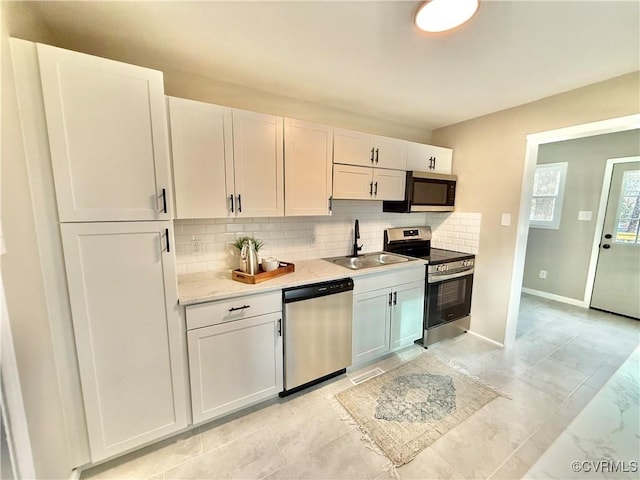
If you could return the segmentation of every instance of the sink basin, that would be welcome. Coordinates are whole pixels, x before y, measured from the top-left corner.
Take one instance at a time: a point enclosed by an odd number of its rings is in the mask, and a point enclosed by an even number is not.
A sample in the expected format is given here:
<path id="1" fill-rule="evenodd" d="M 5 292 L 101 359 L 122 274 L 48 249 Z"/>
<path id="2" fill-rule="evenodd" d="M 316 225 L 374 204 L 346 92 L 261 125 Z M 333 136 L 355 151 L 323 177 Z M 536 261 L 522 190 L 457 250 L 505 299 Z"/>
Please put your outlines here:
<path id="1" fill-rule="evenodd" d="M 412 260 L 403 256 L 381 252 L 376 252 L 374 253 L 363 254 L 356 257 L 346 256 L 327 258 L 325 260 L 340 266 L 354 270 L 378 267 L 385 265 L 407 262 Z"/>

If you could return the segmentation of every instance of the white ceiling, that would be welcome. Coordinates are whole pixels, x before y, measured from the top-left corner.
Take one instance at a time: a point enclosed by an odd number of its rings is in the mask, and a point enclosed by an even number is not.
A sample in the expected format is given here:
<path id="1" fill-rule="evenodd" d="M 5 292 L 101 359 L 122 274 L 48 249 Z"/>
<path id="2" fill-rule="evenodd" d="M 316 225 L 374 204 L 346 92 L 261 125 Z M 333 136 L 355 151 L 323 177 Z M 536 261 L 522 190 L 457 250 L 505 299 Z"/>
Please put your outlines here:
<path id="1" fill-rule="evenodd" d="M 640 70 L 640 1 L 484 1 L 471 21 L 451 34 L 430 35 L 419 32 L 411 22 L 419 1 L 363 1 L 341 2 L 313 1 L 282 2 L 278 1 L 122 2 L 75 1 L 71 2 L 30 2 L 20 7 L 46 26 L 62 46 L 161 69 L 187 72 L 415 127 L 433 129 L 631 72 Z"/>

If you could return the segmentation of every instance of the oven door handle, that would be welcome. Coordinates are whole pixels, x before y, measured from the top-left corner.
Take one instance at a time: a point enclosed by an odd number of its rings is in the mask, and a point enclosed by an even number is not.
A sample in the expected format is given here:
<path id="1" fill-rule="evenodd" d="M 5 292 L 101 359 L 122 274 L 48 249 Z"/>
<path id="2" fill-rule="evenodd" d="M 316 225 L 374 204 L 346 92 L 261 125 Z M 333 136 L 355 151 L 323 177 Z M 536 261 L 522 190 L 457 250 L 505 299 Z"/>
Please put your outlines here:
<path id="1" fill-rule="evenodd" d="M 449 280 L 466 276 L 473 275 L 475 269 L 471 269 L 462 271 L 454 273 L 448 274 L 429 274 L 427 280 L 428 284 L 433 284 L 448 280 Z"/>

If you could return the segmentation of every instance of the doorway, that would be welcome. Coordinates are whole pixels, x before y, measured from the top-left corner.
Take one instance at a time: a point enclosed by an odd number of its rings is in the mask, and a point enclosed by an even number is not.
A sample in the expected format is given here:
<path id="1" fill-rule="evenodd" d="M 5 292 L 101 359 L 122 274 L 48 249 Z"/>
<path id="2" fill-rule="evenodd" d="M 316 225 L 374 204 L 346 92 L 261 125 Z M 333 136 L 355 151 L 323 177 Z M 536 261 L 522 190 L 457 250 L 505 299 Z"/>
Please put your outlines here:
<path id="1" fill-rule="evenodd" d="M 590 304 L 591 307 L 609 312 L 634 318 L 640 318 L 640 299 L 637 294 L 640 290 L 640 243 L 639 234 L 640 210 L 640 157 L 625 158 L 608 160 L 605 174 L 601 205 L 601 209 L 604 210 L 602 228 L 598 248 L 597 263 Z"/>
<path id="2" fill-rule="evenodd" d="M 515 251 L 505 334 L 505 345 L 512 345 L 515 341 L 524 271 L 527 244 L 529 229 L 529 220 L 533 190 L 533 182 L 538 154 L 538 147 L 543 144 L 591 136 L 636 129 L 640 128 L 640 113 L 628 116 L 528 135 L 527 141 L 518 220 Z M 595 268 L 589 274 L 589 282 L 593 282 Z"/>

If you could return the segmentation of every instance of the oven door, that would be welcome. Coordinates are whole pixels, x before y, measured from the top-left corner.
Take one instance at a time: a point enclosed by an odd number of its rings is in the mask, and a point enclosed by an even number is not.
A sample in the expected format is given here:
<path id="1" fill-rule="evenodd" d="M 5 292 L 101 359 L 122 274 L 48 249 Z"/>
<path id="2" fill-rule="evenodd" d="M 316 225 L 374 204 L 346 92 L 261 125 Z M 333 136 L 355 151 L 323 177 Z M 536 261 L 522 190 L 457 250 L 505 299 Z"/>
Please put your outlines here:
<path id="1" fill-rule="evenodd" d="M 430 274 L 427 279 L 425 301 L 425 329 L 430 329 L 438 326 L 464 317 L 470 315 L 473 278 L 473 269 L 465 271 L 451 274 L 437 275 Z"/>

